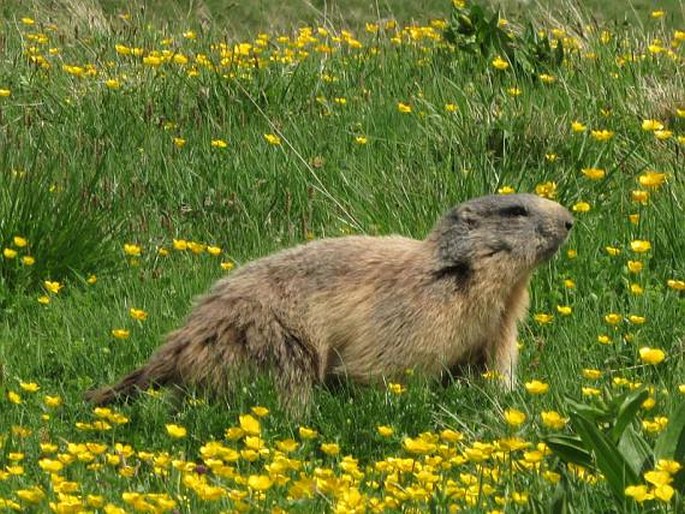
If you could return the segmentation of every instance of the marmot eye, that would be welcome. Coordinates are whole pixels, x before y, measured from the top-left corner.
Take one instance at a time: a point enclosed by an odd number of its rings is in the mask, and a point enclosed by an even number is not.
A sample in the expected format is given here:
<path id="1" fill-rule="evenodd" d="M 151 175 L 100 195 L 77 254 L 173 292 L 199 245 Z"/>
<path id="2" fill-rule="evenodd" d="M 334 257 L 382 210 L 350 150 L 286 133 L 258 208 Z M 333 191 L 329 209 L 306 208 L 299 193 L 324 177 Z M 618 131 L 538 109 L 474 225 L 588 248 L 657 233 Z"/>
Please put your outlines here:
<path id="1" fill-rule="evenodd" d="M 524 206 L 518 205 L 513 206 L 504 208 L 500 210 L 500 215 L 504 217 L 523 217 L 528 216 L 528 210 Z"/>

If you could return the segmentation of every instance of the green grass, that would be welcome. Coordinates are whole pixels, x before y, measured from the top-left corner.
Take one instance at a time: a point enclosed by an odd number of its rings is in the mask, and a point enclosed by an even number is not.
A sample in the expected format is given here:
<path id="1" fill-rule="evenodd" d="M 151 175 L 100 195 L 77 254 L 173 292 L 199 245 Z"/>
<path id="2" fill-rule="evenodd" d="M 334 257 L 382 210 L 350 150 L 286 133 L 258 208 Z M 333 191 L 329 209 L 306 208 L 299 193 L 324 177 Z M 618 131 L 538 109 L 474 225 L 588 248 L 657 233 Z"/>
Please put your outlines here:
<path id="1" fill-rule="evenodd" d="M 52 26 L 37 4 L 35 12 L 8 7 L 1 31 L 0 88 L 11 93 L 0 97 L 0 247 L 19 253 L 0 262 L 0 512 L 5 500 L 38 511 L 89 502 L 143 510 L 142 500 L 121 493 L 163 492 L 187 512 L 285 509 L 299 512 L 350 511 L 359 491 L 366 506 L 446 510 L 452 505 L 480 512 L 544 509 L 555 489 L 553 472 L 564 474 L 580 512 L 609 510 L 613 505 L 606 485 L 594 475 L 565 469 L 549 454 L 535 467 L 534 447 L 551 429 L 541 426 L 540 412 L 554 410 L 568 416 L 567 396 L 590 405 L 602 401 L 581 391 L 588 386 L 610 395 L 639 383 L 649 386 L 656 406 L 639 411 L 641 421 L 669 415 L 682 400 L 678 385 L 685 384 L 682 314 L 685 300 L 678 286 L 685 278 L 685 216 L 682 156 L 685 149 L 684 42 L 668 51 L 681 11 L 672 3 L 665 23 L 649 18 L 649 5 L 638 11 L 641 20 L 615 26 L 616 6 L 602 15 L 609 22 L 578 34 L 576 25 L 547 24 L 544 9 L 527 14 L 566 49 L 563 64 L 532 59 L 536 73 L 527 72 L 516 49 L 509 70 L 494 69 L 495 48 L 487 55 L 448 47 L 442 38 L 442 24 L 428 29 L 429 17 L 449 18 L 449 7 L 398 6 L 399 29 L 383 25 L 378 33 L 365 32 L 364 21 L 378 22 L 378 11 L 346 11 L 360 30 L 337 41 L 340 18 L 333 17 L 327 33 L 301 31 L 279 41 L 280 28 L 260 47 L 255 34 L 274 26 L 246 11 L 248 31 L 236 33 L 256 46 L 234 55 L 215 3 L 206 2 L 212 19 L 201 30 L 194 13 L 187 25 L 158 10 L 120 19 L 114 3 L 100 10 L 104 26 L 85 19 L 76 32 L 57 8 Z M 145 360 L 167 333 L 182 324 L 194 298 L 225 273 L 220 263 L 241 263 L 309 239 L 357 233 L 424 236 L 442 212 L 460 201 L 506 187 L 533 192 L 547 182 L 555 182 L 555 199 L 571 208 L 588 201 L 590 212 L 579 212 L 571 238 L 557 258 L 537 271 L 532 283 L 531 316 L 521 328 L 521 383 L 537 379 L 549 384 L 549 393 L 533 397 L 522 386 L 507 396 L 482 376 L 442 387 L 420 377 L 408 377 L 406 393 L 344 385 L 340 391 L 317 390 L 311 415 L 295 423 L 280 411 L 267 381 L 257 380 L 229 402 L 173 404 L 164 394 L 118 409 L 129 421 L 106 431 L 77 427 L 98 418 L 80 397 L 85 389 L 112 381 Z M 258 404 L 271 410 L 262 421 L 261 437 L 269 452 L 220 462 L 199 452 L 209 440 L 243 451 L 247 440 L 226 440 L 224 432 Z M 465 436 L 421 455 L 404 448 L 407 436 L 429 445 L 447 427 Z M 174 238 L 221 247 L 219 256 L 174 249 Z M 637 350 L 645 346 L 663 349 L 668 359 L 655 366 L 642 363 Z M 502 412 L 510 407 L 526 412 L 527 420 L 519 429 L 506 425 Z M 661 187 L 645 188 L 638 181 L 649 169 L 667 174 Z M 56 477 L 42 470 L 38 461 L 59 456 L 65 467 Z M 286 461 L 275 443 L 289 437 L 302 442 Z M 528 447 L 502 454 L 502 437 L 525 439 Z M 672 134 L 649 132 L 641 128 L 644 119 L 658 119 Z M 509 27 L 516 33 L 528 20 L 508 6 Z M 186 427 L 187 437 L 173 440 L 165 430 L 170 422 Z M 260 475 L 289 482 L 258 492 Z M 606 170 L 604 179 L 593 181 L 580 171 L 591 166 Z M 648 240 L 652 248 L 644 254 L 630 250 L 633 240 Z M 301 439 L 299 423 L 319 431 L 316 440 Z M 321 442 L 337 442 L 340 456 L 322 453 Z M 46 279 L 64 284 L 58 295 L 45 291 Z M 596 141 L 591 130 L 613 130 L 609 141 Z M 584 379 L 582 369 L 602 370 L 599 380 Z M 124 244 L 140 245 L 141 256 L 125 255 Z M 145 309 L 147 320 L 132 320 L 129 309 Z M 61 407 L 45 406 L 45 395 L 61 397 Z M 319 488 L 310 499 L 291 485 Z M 649 190 L 647 203 L 635 202 L 635 190 Z M 115 45 L 142 49 L 142 55 L 127 55 Z M 644 263 L 639 274 L 628 271 L 628 260 Z M 676 511 L 677 505 L 654 501 L 655 509 Z M 541 312 L 555 315 L 549 324 L 533 320 Z M 399 30 L 414 17 L 423 29 Z M 112 329 L 128 329 L 128 339 L 113 338 Z M 20 383 L 37 382 L 39 392 L 24 391 Z M 138 454 L 129 456 L 115 444 L 130 444 Z M 378 435 L 379 424 L 394 428 L 392 436 Z M 629 500 L 624 510 L 638 513 L 643 507 Z M 278 135 L 281 145 L 268 144 L 264 134 Z M 604 320 L 608 313 L 620 314 L 616 326 Z M 359 475 L 343 456 L 358 458 Z M 581 133 L 570 130 L 574 120 L 587 126 Z M 28 239 L 26 248 L 15 245 L 15 235 Z M 88 450 L 69 443 L 105 444 Z M 196 27 L 196 38 L 184 37 L 186 27 Z M 36 25 L 22 24 L 21 16 L 34 16 Z M 19 260 L 28 254 L 36 259 L 30 267 Z M 400 101 L 412 107 L 408 114 L 397 109 Z M 644 294 L 631 293 L 630 284 L 639 284 Z M 571 315 L 559 314 L 559 306 L 571 306 Z M 27 494 L 36 485 L 46 497 Z"/>

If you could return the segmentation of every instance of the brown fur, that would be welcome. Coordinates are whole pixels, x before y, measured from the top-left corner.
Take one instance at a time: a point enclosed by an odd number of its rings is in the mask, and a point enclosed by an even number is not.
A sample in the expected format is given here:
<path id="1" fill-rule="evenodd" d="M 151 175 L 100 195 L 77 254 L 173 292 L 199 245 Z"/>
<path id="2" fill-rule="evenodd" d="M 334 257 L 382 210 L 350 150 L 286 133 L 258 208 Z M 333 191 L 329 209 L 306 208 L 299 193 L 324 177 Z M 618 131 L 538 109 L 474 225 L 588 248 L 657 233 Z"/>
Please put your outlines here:
<path id="1" fill-rule="evenodd" d="M 170 334 L 167 340 L 143 367 L 131 373 L 116 385 L 87 392 L 87 399 L 98 405 L 130 397 L 152 386 L 193 385 L 217 392 L 229 392 L 238 370 L 269 371 L 274 377 L 282 402 L 293 410 L 306 405 L 313 385 L 341 375 L 361 384 L 398 376 L 410 368 L 434 376 L 460 365 L 483 365 L 502 374 L 504 387 L 512 388 L 515 380 L 517 323 L 525 314 L 528 302 L 527 284 L 534 267 L 550 258 L 564 241 L 572 225 L 572 216 L 560 204 L 531 195 L 484 196 L 458 205 L 442 217 L 424 241 L 395 236 L 383 237 L 354 236 L 319 240 L 253 261 L 217 283 L 198 303 L 182 328 Z"/>

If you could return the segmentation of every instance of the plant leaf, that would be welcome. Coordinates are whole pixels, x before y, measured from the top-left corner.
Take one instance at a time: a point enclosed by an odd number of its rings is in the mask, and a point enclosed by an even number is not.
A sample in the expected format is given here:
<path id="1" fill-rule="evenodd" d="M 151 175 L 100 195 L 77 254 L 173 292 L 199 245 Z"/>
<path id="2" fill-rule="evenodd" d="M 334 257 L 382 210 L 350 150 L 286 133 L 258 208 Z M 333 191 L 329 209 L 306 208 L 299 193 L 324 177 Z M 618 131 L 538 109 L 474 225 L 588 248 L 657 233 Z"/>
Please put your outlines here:
<path id="1" fill-rule="evenodd" d="M 636 475 L 640 476 L 646 467 L 651 467 L 654 456 L 652 449 L 645 439 L 636 431 L 633 425 L 629 425 L 624 429 L 618 444 L 618 449 L 628 464 Z"/>
<path id="2" fill-rule="evenodd" d="M 621 440 L 623 432 L 626 428 L 636 417 L 636 415 L 641 405 L 649 395 L 649 392 L 645 389 L 634 391 L 627 395 L 622 402 L 619 408 L 616 417 L 616 421 L 611 431 L 611 439 L 616 443 Z"/>
<path id="3" fill-rule="evenodd" d="M 584 445 L 583 441 L 577 436 L 561 435 L 551 435 L 543 438 L 546 445 L 562 460 L 567 463 L 571 463 L 590 468 L 594 467 L 591 453 L 587 449 Z"/>
<path id="4" fill-rule="evenodd" d="M 656 459 L 670 459 L 681 463 L 685 463 L 685 402 L 682 402 L 674 412 L 669 417 L 668 423 L 665 429 L 656 441 L 654 454 L 655 453 Z M 681 494 L 685 494 L 685 466 L 675 476 L 673 485 Z"/>
<path id="5" fill-rule="evenodd" d="M 570 415 L 573 426 L 576 430 L 585 444 L 592 449 L 595 456 L 596 465 L 604 475 L 613 493 L 622 505 L 625 500 L 624 490 L 626 486 L 638 483 L 639 479 L 626 460 L 609 438 L 598 429 L 594 422 L 575 412 Z"/>

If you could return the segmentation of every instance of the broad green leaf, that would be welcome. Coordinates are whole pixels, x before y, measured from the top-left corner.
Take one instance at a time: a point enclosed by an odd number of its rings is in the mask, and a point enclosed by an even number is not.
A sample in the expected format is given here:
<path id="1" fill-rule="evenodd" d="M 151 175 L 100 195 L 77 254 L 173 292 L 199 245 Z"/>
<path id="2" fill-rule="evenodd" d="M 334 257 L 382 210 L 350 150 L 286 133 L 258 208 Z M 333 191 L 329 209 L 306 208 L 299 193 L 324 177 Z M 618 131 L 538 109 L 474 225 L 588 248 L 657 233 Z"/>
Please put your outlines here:
<path id="1" fill-rule="evenodd" d="M 589 452 L 580 438 L 576 436 L 562 435 L 551 435 L 543 438 L 546 445 L 560 458 L 565 462 L 579 465 L 590 468 L 594 467 L 591 453 Z"/>
<path id="2" fill-rule="evenodd" d="M 651 447 L 639 433 L 635 429 L 633 425 L 628 425 L 623 431 L 618 445 L 618 449 L 628 464 L 636 475 L 641 475 L 646 468 L 652 466 L 654 454 Z"/>
<path id="3" fill-rule="evenodd" d="M 578 402 L 569 397 L 565 397 L 566 402 L 569 406 L 571 411 L 581 414 L 587 418 L 597 421 L 604 420 L 608 420 L 613 417 L 611 413 L 604 409 Z"/>
<path id="4" fill-rule="evenodd" d="M 570 417 L 574 427 L 584 442 L 594 453 L 597 467 L 602 471 L 612 491 L 618 500 L 623 502 L 625 498 L 624 493 L 625 487 L 639 482 L 638 475 L 634 472 L 616 446 L 611 440 L 598 429 L 594 422 L 577 413 L 571 413 Z"/>
<path id="5" fill-rule="evenodd" d="M 674 412 L 669 417 L 668 424 L 663 432 L 656 441 L 654 454 L 655 453 L 656 459 L 670 459 L 681 463 L 685 463 L 685 402 L 682 402 Z M 674 486 L 681 494 L 685 494 L 685 465 L 675 477 Z"/>
<path id="6" fill-rule="evenodd" d="M 633 391 L 626 396 L 619 407 L 614 426 L 611 431 L 611 438 L 614 442 L 618 442 L 621 439 L 623 432 L 630 423 L 636 419 L 636 415 L 641 405 L 649 395 L 649 392 L 645 389 Z"/>

